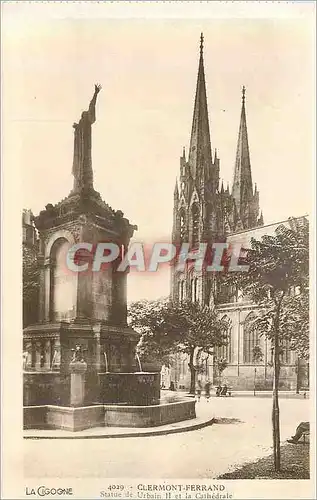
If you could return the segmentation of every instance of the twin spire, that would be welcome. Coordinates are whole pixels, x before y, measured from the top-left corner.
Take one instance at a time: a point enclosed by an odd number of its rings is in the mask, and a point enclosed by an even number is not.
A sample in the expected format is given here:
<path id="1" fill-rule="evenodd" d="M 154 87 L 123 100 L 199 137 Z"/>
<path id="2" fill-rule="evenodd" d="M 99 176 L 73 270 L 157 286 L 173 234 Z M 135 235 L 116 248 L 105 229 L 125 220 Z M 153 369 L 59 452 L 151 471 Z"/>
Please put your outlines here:
<path id="1" fill-rule="evenodd" d="M 237 146 L 235 165 L 233 182 L 232 195 L 235 201 L 236 207 L 239 214 L 242 218 L 245 211 L 245 205 L 251 201 L 253 197 L 253 189 L 250 157 L 248 139 L 245 104 L 245 94 L 246 90 L 243 85 L 242 92 L 242 104 L 240 122 Z"/>
<path id="2" fill-rule="evenodd" d="M 193 118 L 188 162 L 194 178 L 198 167 L 203 163 L 212 162 L 212 153 L 209 124 L 207 98 L 204 65 L 203 51 L 204 37 L 201 32 L 200 41 L 200 54 Z M 246 89 L 244 85 L 242 88 L 242 106 L 235 168 L 233 185 L 237 202 L 240 206 L 240 199 L 243 194 L 238 192 L 241 187 L 241 181 L 244 185 L 243 190 L 249 192 L 250 186 L 252 187 L 252 182 L 250 161 L 247 130 L 245 106 L 245 99 Z"/>
<path id="3" fill-rule="evenodd" d="M 204 67 L 203 50 L 203 34 L 201 34 L 200 41 L 200 54 L 197 81 L 193 119 L 188 161 L 193 179 L 195 178 L 198 170 L 202 165 L 211 164 L 212 160 L 211 145 L 208 112 L 206 88 Z"/>
<path id="4" fill-rule="evenodd" d="M 213 177 L 216 181 L 214 184 L 216 190 L 219 182 L 219 171 L 217 171 L 216 160 L 212 161 L 212 153 L 209 124 L 203 50 L 204 40 L 203 33 L 201 33 L 200 40 L 200 48 L 199 63 L 194 107 L 190 146 L 188 156 L 188 162 L 192 178 L 196 180 L 202 171 L 207 172 L 208 170 L 207 178 Z M 244 227 L 247 227 L 251 222 L 249 211 L 253 210 L 252 220 L 258 218 L 255 214 L 256 210 L 256 197 L 258 202 L 258 193 L 253 194 L 253 189 L 249 148 L 245 106 L 246 94 L 246 89 L 244 85 L 242 88 L 242 104 L 236 156 L 232 190 L 232 196 L 234 200 L 237 216 L 241 221 Z"/>

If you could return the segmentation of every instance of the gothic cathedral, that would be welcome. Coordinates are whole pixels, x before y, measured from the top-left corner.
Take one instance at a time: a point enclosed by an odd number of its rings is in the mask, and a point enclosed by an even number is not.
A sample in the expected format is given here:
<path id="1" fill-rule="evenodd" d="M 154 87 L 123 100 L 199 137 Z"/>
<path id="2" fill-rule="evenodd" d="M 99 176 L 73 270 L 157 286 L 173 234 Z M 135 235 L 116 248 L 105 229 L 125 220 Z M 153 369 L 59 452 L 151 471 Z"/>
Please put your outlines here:
<path id="1" fill-rule="evenodd" d="M 201 35 L 200 52 L 197 83 L 189 151 L 186 159 L 185 147 L 180 162 L 180 174 L 175 186 L 174 196 L 173 227 L 172 241 L 176 246 L 184 242 L 188 242 L 193 250 L 201 242 L 209 243 L 225 241 L 229 234 L 258 227 L 263 225 L 263 216 L 259 214 L 259 193 L 255 184 L 253 186 L 248 140 L 245 98 L 245 86 L 242 90 L 242 105 L 233 183 L 231 193 L 228 184 L 225 190 L 222 182 L 220 188 L 219 181 L 220 160 L 217 154 L 217 149 L 212 149 L 210 135 L 206 89 L 203 52 L 203 35 Z M 172 299 L 177 301 L 184 299 L 200 300 L 206 304 L 210 304 L 210 291 L 212 284 L 209 278 L 202 272 L 197 274 L 192 270 L 188 270 L 183 273 L 173 273 L 172 280 Z"/>
<path id="2" fill-rule="evenodd" d="M 199 65 L 189 151 L 187 156 L 184 148 L 180 163 L 180 174 L 174 190 L 174 200 L 172 241 L 178 248 L 183 242 L 188 243 L 191 250 L 197 249 L 200 242 L 211 245 L 215 242 L 237 243 L 248 249 L 252 237 L 259 239 L 265 234 L 272 233 L 280 223 L 264 226 L 263 216 L 259 208 L 259 193 L 255 184 L 253 184 L 247 131 L 245 86 L 242 90 L 242 105 L 232 189 L 223 186 L 219 179 L 220 160 L 216 151 L 211 145 L 205 80 L 203 50 L 203 35 L 201 35 Z M 270 342 L 254 333 L 249 326 L 257 306 L 241 298 L 237 290 L 227 290 L 220 286 L 215 277 L 216 273 L 208 273 L 203 267 L 201 271 L 196 271 L 193 266 L 186 266 L 183 272 L 172 268 L 171 283 L 171 299 L 175 302 L 186 300 L 198 301 L 212 307 L 216 307 L 219 314 L 227 317 L 230 324 L 228 344 L 217 349 L 216 356 L 227 359 L 228 365 L 225 372 L 225 380 L 235 389 L 249 389 L 253 388 L 254 366 L 252 355 L 254 345 L 259 345 L 264 355 L 263 361 L 257 367 L 260 389 L 270 389 L 272 384 L 272 354 Z M 287 348 L 283 356 L 281 374 L 281 387 L 290 389 L 296 386 L 296 355 Z M 180 357 L 170 372 L 179 389 L 187 387 L 189 382 L 188 362 L 184 357 Z M 210 379 L 213 384 L 217 380 L 213 360 L 211 356 L 206 362 L 204 378 Z"/>

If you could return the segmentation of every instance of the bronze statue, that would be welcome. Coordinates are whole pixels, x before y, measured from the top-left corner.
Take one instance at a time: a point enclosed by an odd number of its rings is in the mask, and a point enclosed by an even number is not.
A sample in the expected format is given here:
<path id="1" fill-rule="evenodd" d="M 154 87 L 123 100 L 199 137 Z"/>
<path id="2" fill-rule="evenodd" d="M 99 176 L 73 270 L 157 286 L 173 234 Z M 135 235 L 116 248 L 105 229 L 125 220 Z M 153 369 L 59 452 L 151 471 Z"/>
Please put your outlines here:
<path id="1" fill-rule="evenodd" d="M 76 344 L 75 349 L 71 349 L 72 353 L 73 351 L 73 356 L 71 362 L 79 361 L 80 362 L 84 362 L 83 349 L 81 345 L 80 344 Z"/>
<path id="2" fill-rule="evenodd" d="M 73 123 L 74 133 L 74 148 L 73 167 L 72 172 L 74 176 L 74 187 L 73 191 L 80 191 L 83 189 L 93 188 L 93 176 L 91 152 L 91 125 L 96 121 L 95 108 L 97 96 L 101 89 L 101 85 L 95 85 L 95 89 L 93 97 L 89 105 L 88 111 L 84 111 L 81 116 L 79 123 Z"/>

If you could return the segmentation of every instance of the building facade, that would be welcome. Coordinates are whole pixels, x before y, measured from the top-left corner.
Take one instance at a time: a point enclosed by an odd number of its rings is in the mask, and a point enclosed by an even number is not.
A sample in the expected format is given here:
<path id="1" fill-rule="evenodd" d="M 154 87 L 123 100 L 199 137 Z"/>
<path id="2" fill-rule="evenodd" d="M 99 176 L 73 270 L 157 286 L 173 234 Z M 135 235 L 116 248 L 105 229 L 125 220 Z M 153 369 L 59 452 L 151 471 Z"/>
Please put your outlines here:
<path id="1" fill-rule="evenodd" d="M 187 156 L 184 147 L 180 162 L 179 178 L 176 182 L 174 193 L 173 225 L 172 240 L 175 246 L 179 246 L 184 242 L 189 243 L 191 249 L 197 249 L 202 241 L 210 245 L 216 242 L 236 243 L 245 248 L 250 247 L 251 238 L 260 239 L 265 234 L 273 234 L 276 228 L 285 221 L 265 226 L 259 203 L 259 191 L 253 182 L 249 148 L 246 113 L 246 90 L 242 88 L 242 104 L 232 187 L 220 185 L 220 159 L 216 149 L 212 148 L 209 125 L 203 50 L 203 35 L 201 35 L 200 51 L 197 82 L 189 150 Z M 172 270 L 171 279 L 171 297 L 174 302 L 185 300 L 199 301 L 211 307 L 216 307 L 221 315 L 226 316 L 230 322 L 230 327 L 228 344 L 217 349 L 215 353 L 218 358 L 226 359 L 228 364 L 220 379 L 237 389 L 250 389 L 254 387 L 254 376 L 260 389 L 271 389 L 273 372 L 272 365 L 272 349 L 269 341 L 252 333 L 249 325 L 256 308 L 254 304 L 246 301 L 236 292 L 221 289 L 214 274 L 204 270 L 198 271 L 189 266 L 182 271 Z M 296 385 L 299 361 L 285 344 L 283 351 L 281 375 L 281 388 L 294 389 Z M 173 362 L 169 375 L 175 382 L 179 388 L 188 388 L 190 379 L 186 356 L 180 356 L 177 362 Z M 201 377 L 218 384 L 220 376 L 214 364 L 213 357 L 200 353 L 196 363 Z M 262 360 L 255 362 L 253 354 L 255 346 L 259 346 L 263 354 Z"/>

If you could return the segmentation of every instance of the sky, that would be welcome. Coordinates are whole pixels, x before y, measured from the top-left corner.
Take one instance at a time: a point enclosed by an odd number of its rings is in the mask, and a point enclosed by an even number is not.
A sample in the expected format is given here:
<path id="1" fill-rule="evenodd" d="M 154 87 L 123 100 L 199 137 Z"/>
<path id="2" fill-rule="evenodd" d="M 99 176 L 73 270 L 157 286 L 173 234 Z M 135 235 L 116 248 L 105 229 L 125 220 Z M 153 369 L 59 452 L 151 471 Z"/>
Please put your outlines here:
<path id="1" fill-rule="evenodd" d="M 4 150 L 7 164 L 16 177 L 16 197 L 22 208 L 31 209 L 35 215 L 49 203 L 56 203 L 69 194 L 72 187 L 73 124 L 88 107 L 96 83 L 103 85 L 97 101 L 96 122 L 93 126 L 93 163 L 95 188 L 113 208 L 122 210 L 131 223 L 139 226 L 134 240 L 146 242 L 169 241 L 172 227 L 173 192 L 183 146 L 188 150 L 198 66 L 200 32 L 204 33 L 204 56 L 212 147 L 217 149 L 220 160 L 220 177 L 226 182 L 232 183 L 241 105 L 241 87 L 246 86 L 246 108 L 253 181 L 257 183 L 265 224 L 310 213 L 312 209 L 314 126 L 314 59 L 312 18 L 266 19 L 114 19 L 36 18 L 17 22 L 9 18 L 3 28 L 4 60 L 3 104 Z M 161 272 L 144 275 L 137 273 L 130 275 L 128 283 L 128 300 L 157 297 L 169 294 L 169 272 L 165 267 Z"/>

